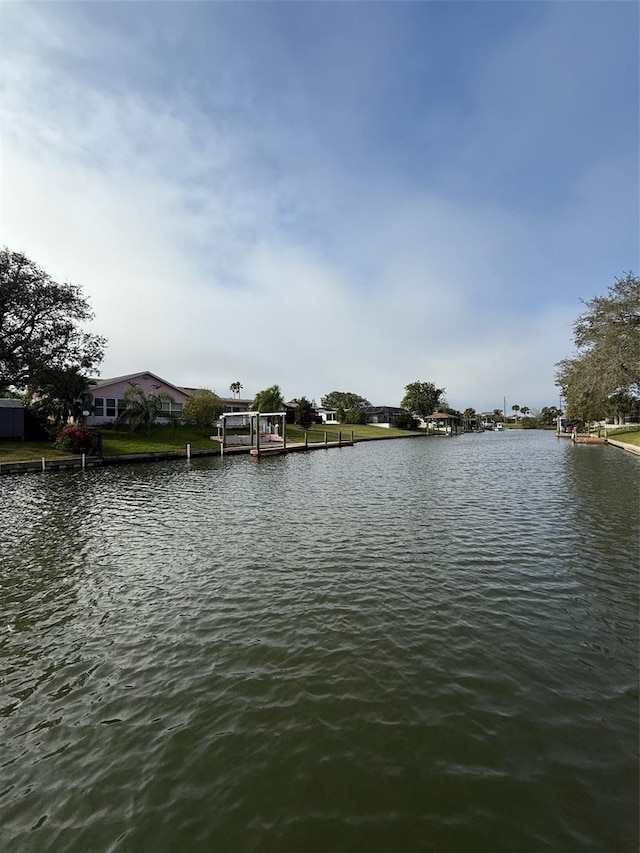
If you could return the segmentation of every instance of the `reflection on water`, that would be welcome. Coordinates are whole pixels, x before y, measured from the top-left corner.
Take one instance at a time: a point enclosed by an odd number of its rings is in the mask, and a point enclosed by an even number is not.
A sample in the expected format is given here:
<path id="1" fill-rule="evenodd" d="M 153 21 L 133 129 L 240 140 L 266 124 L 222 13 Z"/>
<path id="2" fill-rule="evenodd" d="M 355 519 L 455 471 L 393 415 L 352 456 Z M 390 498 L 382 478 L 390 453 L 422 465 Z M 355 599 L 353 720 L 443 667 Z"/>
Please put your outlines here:
<path id="1" fill-rule="evenodd" d="M 0 727 L 0 839 L 5 850 L 249 851 L 500 850 L 632 851 L 637 848 L 638 754 L 638 459 L 610 448 L 573 446 L 546 433 L 492 433 L 448 439 L 406 439 L 269 459 L 228 458 L 0 479 Z"/>

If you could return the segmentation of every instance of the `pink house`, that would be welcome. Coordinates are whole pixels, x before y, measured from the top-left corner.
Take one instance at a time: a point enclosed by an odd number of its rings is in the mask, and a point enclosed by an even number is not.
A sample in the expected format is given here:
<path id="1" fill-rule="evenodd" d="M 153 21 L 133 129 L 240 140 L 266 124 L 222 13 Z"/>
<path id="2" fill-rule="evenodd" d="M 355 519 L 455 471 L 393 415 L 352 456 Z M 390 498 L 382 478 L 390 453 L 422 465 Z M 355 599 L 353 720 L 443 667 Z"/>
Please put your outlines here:
<path id="1" fill-rule="evenodd" d="M 148 371 L 113 378 L 92 380 L 93 412 L 86 420 L 88 425 L 98 425 L 114 422 L 124 406 L 123 395 L 127 388 L 139 387 L 146 395 L 163 393 L 172 396 L 173 402 L 164 402 L 162 411 L 169 417 L 179 420 L 182 418 L 184 404 L 197 389 L 177 386 Z M 228 398 L 220 397 L 227 413 L 240 413 L 249 410 L 251 401 L 237 398 Z M 158 419 L 162 423 L 162 416 Z"/>
<path id="2" fill-rule="evenodd" d="M 94 411 L 87 419 L 87 425 L 96 425 L 114 422 L 124 405 L 122 397 L 126 390 L 131 387 L 138 387 L 146 394 L 168 394 L 173 398 L 173 402 L 164 402 L 163 409 L 169 417 L 181 418 L 184 405 L 190 396 L 189 392 L 147 371 L 113 378 L 93 380 L 92 394 Z"/>

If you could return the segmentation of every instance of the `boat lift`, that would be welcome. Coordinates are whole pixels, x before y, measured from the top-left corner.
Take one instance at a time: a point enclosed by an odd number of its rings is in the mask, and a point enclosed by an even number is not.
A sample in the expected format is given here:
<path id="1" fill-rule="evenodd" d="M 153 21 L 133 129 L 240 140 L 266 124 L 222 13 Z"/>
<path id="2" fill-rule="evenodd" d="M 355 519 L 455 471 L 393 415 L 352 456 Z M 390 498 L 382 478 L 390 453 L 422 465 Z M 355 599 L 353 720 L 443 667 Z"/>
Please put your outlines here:
<path id="1" fill-rule="evenodd" d="M 286 411 L 272 412 L 247 411 L 243 412 L 224 413 L 219 417 L 222 422 L 221 449 L 222 456 L 227 446 L 226 419 L 242 417 L 249 419 L 249 444 L 252 454 L 259 456 L 261 452 L 260 433 L 260 419 L 273 418 L 282 418 L 282 424 L 281 435 L 282 443 L 278 442 L 279 449 L 286 451 L 287 442 L 286 435 Z M 272 433 L 264 433 L 264 435 L 272 435 Z M 265 440 L 265 445 L 269 442 Z"/>

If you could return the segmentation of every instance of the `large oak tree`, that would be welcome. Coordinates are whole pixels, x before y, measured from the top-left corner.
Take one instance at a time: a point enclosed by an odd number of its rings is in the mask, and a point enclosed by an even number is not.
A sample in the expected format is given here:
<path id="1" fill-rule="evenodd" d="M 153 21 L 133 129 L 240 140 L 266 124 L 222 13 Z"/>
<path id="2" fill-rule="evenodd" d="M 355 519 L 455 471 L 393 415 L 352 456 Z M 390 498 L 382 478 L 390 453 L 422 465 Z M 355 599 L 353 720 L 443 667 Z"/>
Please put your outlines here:
<path id="1" fill-rule="evenodd" d="M 24 389 L 30 386 L 37 385 L 43 372 L 53 369 L 73 369 L 85 373 L 95 370 L 103 358 L 105 338 L 85 331 L 80 326 L 94 318 L 91 310 L 79 287 L 68 283 L 58 284 L 40 267 L 20 252 L 14 252 L 6 248 L 0 250 L 0 393 L 9 388 Z"/>
<path id="2" fill-rule="evenodd" d="M 587 421 L 604 417 L 609 408 L 609 399 L 616 394 L 640 395 L 640 278 L 629 272 L 622 278 L 617 278 L 606 296 L 596 297 L 586 302 L 586 309 L 576 320 L 573 327 L 576 355 L 572 358 L 564 359 L 556 365 L 556 384 L 560 387 L 567 402 L 567 415 Z"/>
<path id="3" fill-rule="evenodd" d="M 326 408 L 331 409 L 341 409 L 345 411 L 364 409 L 372 404 L 365 398 L 352 392 L 348 392 L 332 391 L 321 398 L 321 405 Z"/>
<path id="4" fill-rule="evenodd" d="M 429 382 L 416 381 L 405 386 L 405 394 L 401 402 L 401 406 L 409 411 L 413 415 L 418 418 L 426 418 L 436 411 L 440 403 L 445 392 L 445 389 L 437 388 L 433 383 Z"/>

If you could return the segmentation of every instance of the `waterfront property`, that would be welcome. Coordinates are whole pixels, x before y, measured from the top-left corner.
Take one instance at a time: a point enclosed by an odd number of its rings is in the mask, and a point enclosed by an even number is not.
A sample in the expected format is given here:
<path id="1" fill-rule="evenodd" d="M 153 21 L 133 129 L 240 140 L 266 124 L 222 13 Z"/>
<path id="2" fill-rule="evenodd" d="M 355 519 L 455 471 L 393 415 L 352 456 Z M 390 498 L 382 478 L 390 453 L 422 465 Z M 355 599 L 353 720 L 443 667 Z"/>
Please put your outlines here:
<path id="1" fill-rule="evenodd" d="M 156 394 L 165 394 L 171 397 L 172 401 L 163 401 L 162 406 L 162 411 L 169 418 L 182 416 L 183 408 L 190 395 L 187 391 L 149 371 L 145 371 L 112 378 L 92 380 L 93 411 L 86 419 L 87 425 L 92 426 L 113 423 L 122 411 L 126 402 L 122 397 L 126 389 L 138 387 L 145 395 Z"/>
<path id="2" fill-rule="evenodd" d="M 87 425 L 94 426 L 114 423 L 126 404 L 122 394 L 129 388 L 138 386 L 146 395 L 159 394 L 167 395 L 173 399 L 161 401 L 161 415 L 158 419 L 159 423 L 173 419 L 181 419 L 185 403 L 197 389 L 179 386 L 149 371 L 145 371 L 117 377 L 92 380 L 92 392 L 93 411 L 86 419 Z M 240 413 L 250 410 L 250 401 L 237 398 L 219 397 L 227 412 Z"/>

